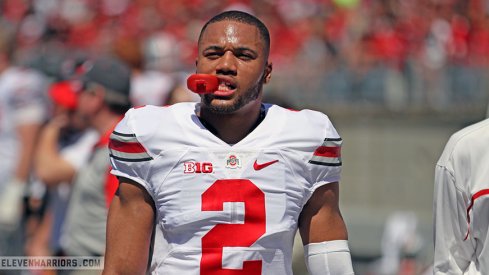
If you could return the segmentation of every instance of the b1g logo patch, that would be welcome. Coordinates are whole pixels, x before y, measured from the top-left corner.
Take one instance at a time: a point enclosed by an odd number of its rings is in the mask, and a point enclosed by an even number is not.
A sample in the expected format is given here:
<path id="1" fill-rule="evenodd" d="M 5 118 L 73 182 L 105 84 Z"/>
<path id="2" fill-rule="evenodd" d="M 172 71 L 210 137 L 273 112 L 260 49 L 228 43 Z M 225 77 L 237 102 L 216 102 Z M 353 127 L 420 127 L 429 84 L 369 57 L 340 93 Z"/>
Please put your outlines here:
<path id="1" fill-rule="evenodd" d="M 213 167 L 212 163 L 208 162 L 198 162 L 190 161 L 188 162 L 184 162 L 184 173 L 186 174 L 199 173 L 212 173 L 213 171 Z"/>
<path id="2" fill-rule="evenodd" d="M 234 169 L 241 168 L 241 161 L 237 156 L 233 154 L 234 155 L 229 155 L 226 161 L 226 168 Z"/>

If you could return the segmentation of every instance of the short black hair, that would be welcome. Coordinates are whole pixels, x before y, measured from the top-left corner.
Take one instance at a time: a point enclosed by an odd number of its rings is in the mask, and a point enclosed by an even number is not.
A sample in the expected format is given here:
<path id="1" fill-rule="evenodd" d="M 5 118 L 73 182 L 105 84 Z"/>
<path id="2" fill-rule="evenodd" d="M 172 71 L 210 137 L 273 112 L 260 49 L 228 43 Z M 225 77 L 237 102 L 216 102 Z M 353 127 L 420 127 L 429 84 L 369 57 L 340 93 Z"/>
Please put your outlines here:
<path id="1" fill-rule="evenodd" d="M 232 21 L 238 22 L 254 26 L 258 29 L 260 34 L 262 38 L 265 43 L 265 49 L 267 56 L 270 50 L 270 36 L 269 31 L 265 24 L 256 17 L 248 13 L 234 10 L 229 10 L 231 11 L 226 11 L 219 14 L 213 17 L 208 21 L 205 24 L 202 28 L 199 36 L 198 43 L 200 44 L 202 38 L 205 31 L 210 24 L 227 20 Z"/>

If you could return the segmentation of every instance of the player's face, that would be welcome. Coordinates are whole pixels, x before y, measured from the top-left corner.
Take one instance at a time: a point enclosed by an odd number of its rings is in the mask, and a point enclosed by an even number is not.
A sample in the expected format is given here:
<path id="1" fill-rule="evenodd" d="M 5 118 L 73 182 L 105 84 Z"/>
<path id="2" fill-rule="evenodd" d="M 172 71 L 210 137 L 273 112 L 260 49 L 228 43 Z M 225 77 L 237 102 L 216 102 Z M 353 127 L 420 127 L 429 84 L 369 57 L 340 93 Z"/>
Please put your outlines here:
<path id="1" fill-rule="evenodd" d="M 100 89 L 97 85 L 92 87 L 88 88 L 81 92 L 78 99 L 78 103 L 76 112 L 77 118 L 83 124 L 90 125 L 90 124 L 94 117 L 96 115 L 103 104 L 103 95 L 101 95 Z"/>
<path id="2" fill-rule="evenodd" d="M 210 24 L 204 32 L 199 45 L 199 54 L 197 60 L 197 73 L 211 74 L 216 75 L 219 79 L 219 89 L 213 94 L 207 94 L 202 97 L 202 101 L 207 108 L 213 112 L 225 114 L 233 113 L 249 103 L 261 97 L 262 85 L 270 80 L 271 66 L 267 61 L 267 54 L 265 48 L 265 44 L 258 30 L 255 26 L 227 20 Z"/>

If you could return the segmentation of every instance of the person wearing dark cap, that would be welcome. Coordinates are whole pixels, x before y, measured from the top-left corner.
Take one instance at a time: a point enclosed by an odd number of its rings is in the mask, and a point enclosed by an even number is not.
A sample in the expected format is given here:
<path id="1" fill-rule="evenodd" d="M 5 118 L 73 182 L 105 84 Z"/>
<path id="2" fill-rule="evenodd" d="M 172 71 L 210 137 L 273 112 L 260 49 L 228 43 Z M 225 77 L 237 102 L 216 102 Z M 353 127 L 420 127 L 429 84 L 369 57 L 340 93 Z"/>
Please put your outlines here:
<path id="1" fill-rule="evenodd" d="M 64 255 L 71 256 L 99 256 L 104 255 L 106 222 L 108 207 L 117 187 L 117 181 L 114 175 L 109 174 L 110 166 L 107 146 L 110 134 L 123 115 L 130 107 L 129 93 L 131 72 L 129 67 L 120 60 L 110 57 L 102 57 L 93 61 L 87 61 L 82 66 L 83 72 L 81 78 L 84 85 L 78 99 L 77 114 L 99 133 L 100 138 L 94 147 L 88 162 L 78 173 L 74 181 L 73 188 L 65 223 L 61 238 L 61 245 Z"/>
<path id="2" fill-rule="evenodd" d="M 35 176 L 48 190 L 46 211 L 42 216 L 38 227 L 29 232 L 26 242 L 26 256 L 49 256 L 56 255 L 60 249 L 59 245 L 60 231 L 63 225 L 71 189 L 71 184 L 78 170 L 87 162 L 93 146 L 98 141 L 98 135 L 95 130 L 87 128 L 86 122 L 81 121 L 76 111 L 81 85 L 80 81 L 65 80 L 57 82 L 51 85 L 48 93 L 52 102 L 51 117 L 48 123 L 43 128 L 37 145 L 34 164 Z"/>

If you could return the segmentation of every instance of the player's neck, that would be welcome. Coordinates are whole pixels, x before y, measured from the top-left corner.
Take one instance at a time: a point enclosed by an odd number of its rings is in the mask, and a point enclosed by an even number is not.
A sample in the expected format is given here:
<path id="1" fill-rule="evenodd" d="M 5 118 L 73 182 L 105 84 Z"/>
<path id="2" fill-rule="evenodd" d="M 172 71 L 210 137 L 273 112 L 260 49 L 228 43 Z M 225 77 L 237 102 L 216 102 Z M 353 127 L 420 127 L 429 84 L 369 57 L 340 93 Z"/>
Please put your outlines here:
<path id="1" fill-rule="evenodd" d="M 260 122 L 264 119 L 265 111 L 261 103 L 254 106 L 250 106 L 232 114 L 217 114 L 210 112 L 203 108 L 200 113 L 199 118 L 206 128 L 226 143 L 231 144 L 236 144 L 248 135 L 252 131 L 256 128 Z"/>

